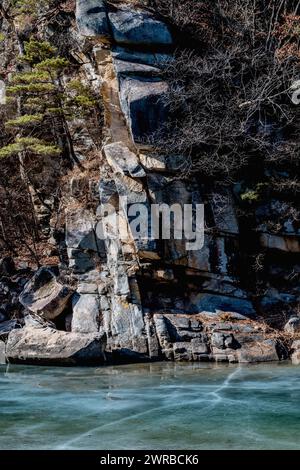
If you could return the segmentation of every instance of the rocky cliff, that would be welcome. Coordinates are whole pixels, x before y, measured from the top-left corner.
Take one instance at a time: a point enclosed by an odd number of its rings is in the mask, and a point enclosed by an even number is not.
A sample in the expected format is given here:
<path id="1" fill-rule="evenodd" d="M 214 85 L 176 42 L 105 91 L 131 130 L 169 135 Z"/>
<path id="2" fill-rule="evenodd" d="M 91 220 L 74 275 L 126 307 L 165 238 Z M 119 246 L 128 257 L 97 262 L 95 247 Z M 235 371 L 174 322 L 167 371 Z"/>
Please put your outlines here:
<path id="1" fill-rule="evenodd" d="M 300 328 L 297 306 L 300 300 L 299 277 L 299 231 L 279 201 L 272 200 L 256 209 L 256 242 L 241 223 L 236 194 L 228 185 L 212 184 L 193 176 L 181 178 L 182 156 L 159 154 L 149 142 L 168 117 L 163 97 L 168 87 L 161 69 L 173 59 L 176 42 L 173 29 L 151 10 L 141 6 L 136 2 L 107 2 L 99 0 L 76 0 L 76 19 L 67 27 L 77 42 L 76 58 L 81 61 L 80 74 L 84 83 L 88 83 L 103 104 L 103 129 L 94 125 L 92 130 L 78 125 L 74 147 L 82 166 L 66 172 L 63 199 L 63 227 L 58 241 L 50 222 L 50 242 L 61 254 L 59 264 L 41 267 L 34 274 L 5 257 L 2 262 L 1 295 L 5 303 L 18 305 L 18 321 L 4 311 L 0 329 L 1 338 L 6 341 L 5 354 L 8 362 L 55 363 L 109 362 L 159 360 L 250 362 L 280 360 L 293 354 L 294 362 L 298 362 L 297 334 Z M 122 204 L 125 196 L 129 205 L 140 203 L 147 209 L 154 204 L 204 204 L 207 227 L 204 247 L 199 250 L 187 250 L 186 240 L 147 240 L 134 238 L 131 232 L 129 209 Z M 264 270 L 267 279 L 258 295 L 247 278 L 246 260 L 253 243 L 263 255 Z M 114 232 L 113 215 L 105 211 L 108 203 L 120 218 L 126 237 Z M 280 228 L 273 234 L 263 222 L 270 214 L 280 221 Z M 282 310 L 279 324 L 270 324 L 267 318 Z M 104 227 L 109 227 L 108 236 L 104 239 L 98 235 Z M 101 145 L 95 141 L 98 132 Z"/>

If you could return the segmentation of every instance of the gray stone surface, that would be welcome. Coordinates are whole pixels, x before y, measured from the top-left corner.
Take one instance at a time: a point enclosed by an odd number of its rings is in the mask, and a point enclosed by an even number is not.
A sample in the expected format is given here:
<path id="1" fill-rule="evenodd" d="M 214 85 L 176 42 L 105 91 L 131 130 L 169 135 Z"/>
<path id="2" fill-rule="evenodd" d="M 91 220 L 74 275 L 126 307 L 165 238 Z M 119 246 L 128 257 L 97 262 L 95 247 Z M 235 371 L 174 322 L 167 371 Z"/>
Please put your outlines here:
<path id="1" fill-rule="evenodd" d="M 209 348 L 207 343 L 207 339 L 202 336 L 201 336 L 197 338 L 193 338 L 191 341 L 193 358 L 194 361 L 201 360 L 201 356 L 205 355 L 205 360 L 207 357 L 207 355 L 209 351 Z"/>
<path id="2" fill-rule="evenodd" d="M 165 318 L 165 316 L 161 314 L 155 314 L 153 317 L 154 322 L 159 343 L 163 353 L 164 353 L 168 356 L 168 351 L 170 351 L 172 347 L 172 343 L 171 338 Z"/>
<path id="3" fill-rule="evenodd" d="M 25 327 L 21 329 L 12 331 L 9 335 L 6 347 L 6 357 L 8 362 L 15 363 L 67 365 L 72 364 L 97 363 L 102 363 L 105 359 L 104 353 L 106 341 L 104 336 L 89 335 L 63 332 L 48 328 L 41 328 Z"/>
<path id="4" fill-rule="evenodd" d="M 95 227 L 96 223 L 95 218 L 91 211 L 80 207 L 73 210 L 69 210 L 66 214 L 66 244 L 68 248 L 75 249 L 88 250 L 96 252 L 98 251 L 98 247 L 96 238 Z"/>
<path id="5" fill-rule="evenodd" d="M 191 361 L 193 360 L 191 343 L 187 342 L 175 342 L 173 345 L 174 357 L 175 361 Z"/>
<path id="6" fill-rule="evenodd" d="M 300 365 L 300 350 L 298 351 L 293 352 L 291 356 L 291 360 L 293 365 Z"/>
<path id="7" fill-rule="evenodd" d="M 109 179 L 101 178 L 100 182 L 99 183 L 99 195 L 101 204 L 110 204 L 115 207 L 117 207 L 118 203 L 118 194 L 115 182 L 113 179 Z"/>
<path id="8" fill-rule="evenodd" d="M 73 298 L 73 311 L 72 320 L 71 331 L 75 333 L 81 333 L 85 334 L 92 333 L 96 333 L 99 331 L 100 321 L 100 301 L 99 297 L 97 292 L 97 294 L 87 294 L 75 295 Z"/>
<path id="9" fill-rule="evenodd" d="M 103 149 L 104 154 L 108 162 L 115 171 L 116 173 L 120 173 L 123 175 L 128 175 L 132 177 L 138 178 L 145 177 L 146 173 L 140 164 L 136 154 L 129 150 L 129 148 L 121 142 L 117 142 L 106 145 Z"/>
<path id="10" fill-rule="evenodd" d="M 237 235 L 239 234 L 239 227 L 236 214 L 236 210 L 232 194 L 231 195 L 230 191 L 223 188 L 224 189 L 217 189 L 210 194 L 210 201 L 216 227 L 221 231 Z"/>
<path id="11" fill-rule="evenodd" d="M 238 357 L 239 362 L 244 363 L 267 362 L 274 361 L 278 361 L 279 359 L 276 348 L 276 340 L 259 338 L 259 340 L 243 344 L 242 348 L 237 351 Z"/>
<path id="12" fill-rule="evenodd" d="M 94 283 L 87 283 L 83 282 L 77 285 L 77 293 L 82 294 L 98 294 L 98 284 Z"/>
<path id="13" fill-rule="evenodd" d="M 217 348 L 218 349 L 225 349 L 225 343 L 224 345 L 225 339 L 225 338 L 223 334 L 221 333 L 213 333 L 211 339 L 212 346 Z"/>
<path id="14" fill-rule="evenodd" d="M 111 342 L 108 344 L 113 352 L 120 356 L 131 358 L 147 358 L 148 348 L 145 326 L 144 316 L 142 310 L 136 305 L 130 303 L 122 296 L 113 295 L 112 298 L 110 323 L 111 335 Z"/>
<path id="15" fill-rule="evenodd" d="M 300 253 L 300 236 L 284 236 L 276 235 L 268 233 L 262 233 L 260 239 L 262 247 L 274 250 L 283 251 L 281 252 Z"/>
<path id="16" fill-rule="evenodd" d="M 170 46 L 173 42 L 171 33 L 167 25 L 160 21 L 148 11 L 139 9 L 130 5 L 123 4 L 114 8 L 112 8 L 108 15 L 110 21 L 114 40 L 119 44 L 124 44 L 133 45 Z"/>
<path id="17" fill-rule="evenodd" d="M 148 350 L 149 358 L 153 360 L 160 359 L 161 359 L 161 352 L 159 343 L 153 318 L 151 315 L 145 315 L 145 319 L 144 317 L 145 323 L 146 332 L 148 343 Z"/>
<path id="18" fill-rule="evenodd" d="M 84 273 L 88 271 L 93 270 L 96 266 L 96 257 L 91 255 L 90 253 L 75 249 L 68 249 L 67 252 L 68 252 L 69 260 L 69 266 L 73 271 L 75 273 Z"/>
<path id="19" fill-rule="evenodd" d="M 254 362 L 277 361 L 279 360 L 277 349 L 279 345 L 278 341 L 266 336 L 257 327 L 251 327 L 247 321 L 239 319 L 228 321 L 217 321 L 210 317 L 205 317 L 203 324 L 200 319 L 204 315 L 196 316 L 188 316 L 180 314 L 155 314 L 153 318 L 157 336 L 163 357 L 170 360 L 181 361 L 203 361 L 232 362 L 241 362 L 249 363 Z"/>
<path id="20" fill-rule="evenodd" d="M 32 312 L 38 314 L 43 318 L 48 320 L 52 320 L 59 316 L 64 311 L 73 292 L 70 287 L 62 284 L 51 270 L 45 267 L 41 267 L 31 280 L 26 284 L 24 289 L 19 298 L 20 303 L 26 308 Z"/>
<path id="21" fill-rule="evenodd" d="M 138 142 L 153 134 L 162 124 L 166 118 L 166 111 L 162 101 L 163 96 L 166 92 L 167 88 L 167 84 L 159 79 L 139 77 L 120 77 L 120 98 L 122 109 L 133 135 L 134 139 Z"/>
<path id="22" fill-rule="evenodd" d="M 104 241 L 98 238 L 97 231 L 97 222 L 95 214 L 90 210 L 81 207 L 77 207 L 69 210 L 66 213 L 66 238 L 67 252 L 69 259 L 69 267 L 76 273 L 84 273 L 94 269 L 99 262 L 105 260 L 106 255 L 105 250 Z"/>
<path id="23" fill-rule="evenodd" d="M 138 64 L 147 65 L 155 68 L 156 69 L 173 60 L 173 56 L 170 54 L 152 52 L 152 51 L 147 52 L 143 52 L 132 49 L 122 47 L 118 46 L 112 47 L 112 55 L 115 60 L 124 61 L 131 63 Z"/>
<path id="24" fill-rule="evenodd" d="M 255 315 L 255 310 L 251 301 L 245 299 L 241 299 L 233 297 L 219 295 L 209 294 L 201 294 L 195 303 L 199 311 L 216 312 L 218 311 L 239 313 L 245 316 L 250 316 L 250 317 Z"/>
<path id="25" fill-rule="evenodd" d="M 103 82 L 107 139 L 103 154 L 108 164 L 101 171 L 99 190 L 101 204 L 111 203 L 119 212 L 121 223 L 120 234 L 113 227 L 113 214 L 99 215 L 99 226 L 109 225 L 108 238 L 105 242 L 107 257 L 100 265 L 106 272 L 109 280 L 106 289 L 99 288 L 97 278 L 80 278 L 78 290 L 81 296 L 99 296 L 101 314 L 100 331 L 106 331 L 109 338 L 108 351 L 127 361 L 147 358 L 192 361 L 212 360 L 218 362 L 250 362 L 278 360 L 280 345 L 255 322 L 255 310 L 248 292 L 240 288 L 239 269 L 240 237 L 236 206 L 242 187 L 238 182 L 235 186 L 235 196 L 229 187 L 192 178 L 180 182 L 173 177 L 184 171 L 185 160 L 179 155 L 155 155 L 148 138 L 161 128 L 167 116 L 163 98 L 167 90 L 167 83 L 163 81 L 161 71 L 166 61 L 172 60 L 172 39 L 168 26 L 136 2 L 110 2 L 77 0 L 77 20 L 82 36 L 110 35 L 109 41 L 97 42 L 93 49 L 95 61 L 101 73 L 93 66 L 94 73 L 89 76 L 98 90 Z M 140 239 L 134 240 L 128 228 L 129 217 L 125 203 L 125 196 L 129 205 L 139 202 L 148 210 L 150 203 L 185 204 L 207 202 L 209 215 L 208 227 L 214 229 L 206 232 L 204 249 L 193 251 L 186 251 L 186 241 L 172 239 L 161 242 Z M 295 214 L 286 216 L 289 205 L 273 200 L 255 210 L 262 249 L 281 251 L 280 257 L 287 253 L 298 253 L 300 249 Z M 94 220 L 89 226 L 90 215 L 83 212 L 79 216 L 75 212 L 72 223 L 67 222 L 67 242 L 70 265 L 76 273 L 95 272 L 99 269 L 99 245 L 92 235 L 95 230 Z M 263 310 L 299 301 L 299 288 L 292 285 L 286 269 L 276 274 L 277 262 L 270 268 L 266 260 L 265 270 L 271 269 L 269 278 L 270 282 L 260 303 Z M 78 311 L 72 321 L 85 325 L 95 318 L 91 305 L 82 316 L 79 302 Z M 298 320 L 291 321 L 286 326 L 286 333 L 294 335 L 298 332 Z M 273 274 L 275 281 L 287 281 L 287 287 L 273 289 Z M 266 220 L 282 227 L 273 235 Z M 294 362 L 300 359 L 299 348 L 293 351 Z M 288 272 L 299 273 L 299 268 L 290 266 Z M 139 274 L 137 288 L 133 287 L 137 270 Z"/>
<path id="26" fill-rule="evenodd" d="M 109 35 L 109 29 L 105 4 L 105 2 L 101 0 L 76 0 L 76 19 L 78 28 L 81 35 L 89 37 L 92 36 L 104 36 L 104 37 Z"/>
<path id="27" fill-rule="evenodd" d="M 149 75 L 149 76 L 158 74 L 160 70 L 156 67 L 151 66 L 146 64 L 142 64 L 138 63 L 125 61 L 116 59 L 114 59 L 114 64 L 115 70 L 117 75 L 122 74 L 130 75 L 135 74 Z"/>
<path id="28" fill-rule="evenodd" d="M 121 263 L 120 265 L 116 266 L 116 269 L 114 273 L 113 286 L 114 290 L 114 294 L 119 295 L 128 296 L 130 292 L 128 277 L 127 273 Z"/>
<path id="29" fill-rule="evenodd" d="M 6 363 L 5 348 L 5 342 L 0 340 L 0 365 Z"/>
<path id="30" fill-rule="evenodd" d="M 292 364 L 295 365 L 300 365 L 300 340 L 296 340 L 292 343 L 291 348 L 291 352 L 292 352 L 291 356 Z"/>
<path id="31" fill-rule="evenodd" d="M 284 330 L 286 333 L 291 334 L 299 333 L 300 331 L 300 318 L 298 317 L 291 317 L 285 325 Z"/>

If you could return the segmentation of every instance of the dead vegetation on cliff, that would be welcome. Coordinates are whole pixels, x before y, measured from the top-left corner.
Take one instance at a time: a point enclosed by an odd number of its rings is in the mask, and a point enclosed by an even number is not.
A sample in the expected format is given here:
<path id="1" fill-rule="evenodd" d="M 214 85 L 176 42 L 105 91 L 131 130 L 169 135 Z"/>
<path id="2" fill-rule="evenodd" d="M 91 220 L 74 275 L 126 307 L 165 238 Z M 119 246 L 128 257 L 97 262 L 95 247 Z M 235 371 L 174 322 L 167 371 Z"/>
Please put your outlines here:
<path id="1" fill-rule="evenodd" d="M 81 70 L 82 59 L 77 54 L 78 44 L 73 31 L 74 21 L 75 1 L 47 0 L 23 0 L 13 1 L 5 0 L 0 2 L 0 28 L 3 32 L 0 43 L 1 64 L 0 77 L 6 83 L 6 104 L 1 106 L 0 127 L 0 163 L 1 167 L 0 186 L 1 201 L 0 206 L 0 247 L 2 255 L 8 254 L 28 258 L 35 264 L 48 264 L 49 259 L 58 261 L 58 252 L 53 246 L 55 238 L 63 228 L 59 223 L 61 219 L 64 176 L 78 166 L 85 173 L 90 172 L 89 153 L 85 152 L 86 163 L 82 161 L 80 150 L 86 141 L 93 153 L 101 141 L 102 114 L 101 102 L 89 85 Z M 97 136 L 93 131 L 98 128 Z"/>

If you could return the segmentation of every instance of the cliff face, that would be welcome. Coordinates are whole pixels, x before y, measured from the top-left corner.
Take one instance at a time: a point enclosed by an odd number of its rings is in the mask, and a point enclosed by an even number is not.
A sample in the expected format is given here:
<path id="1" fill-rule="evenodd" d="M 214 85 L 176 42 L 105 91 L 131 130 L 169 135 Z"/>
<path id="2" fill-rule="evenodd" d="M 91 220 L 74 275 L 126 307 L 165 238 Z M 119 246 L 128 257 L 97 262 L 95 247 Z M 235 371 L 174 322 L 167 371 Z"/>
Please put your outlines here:
<path id="1" fill-rule="evenodd" d="M 182 157 L 159 155 L 147 142 L 163 124 L 167 114 L 163 98 L 168 86 L 162 77 L 161 69 L 167 61 L 172 61 L 175 46 L 173 34 L 169 26 L 151 12 L 135 3 L 109 2 L 98 0 L 76 0 L 76 24 L 73 33 L 77 38 L 82 80 L 91 86 L 103 102 L 104 135 L 99 148 L 94 137 L 102 132 L 100 128 L 86 129 L 83 123 L 74 143 L 77 154 L 82 156 L 82 168 L 66 173 L 63 202 L 65 217 L 65 233 L 57 248 L 65 255 L 58 268 L 41 268 L 21 293 L 20 299 L 25 315 L 25 327 L 10 331 L 6 347 L 6 356 L 9 361 L 46 362 L 74 362 L 106 360 L 125 361 L 169 359 L 198 361 L 205 360 L 239 362 L 270 361 L 287 357 L 291 350 L 291 342 L 299 327 L 295 307 L 300 297 L 299 287 L 289 276 L 289 272 L 299 273 L 299 231 L 282 212 L 282 207 L 276 200 L 257 210 L 257 244 L 264 255 L 264 268 L 268 281 L 262 287 L 263 294 L 259 296 L 251 288 L 244 263 L 253 241 L 240 223 L 235 194 L 228 186 L 208 184 L 194 176 L 179 178 L 182 166 Z M 187 250 L 187 240 L 155 240 L 135 239 L 131 231 L 129 206 L 139 202 L 148 211 L 153 204 L 205 204 L 205 217 L 208 228 L 203 249 Z M 289 323 L 285 335 L 267 326 L 259 318 L 286 304 L 291 304 Z M 270 212 L 283 223 L 276 234 L 267 232 L 263 217 Z M 113 208 L 121 221 L 122 230 L 116 232 L 113 221 L 114 213 L 107 212 L 107 207 Z M 108 231 L 108 237 L 100 236 L 105 227 Z"/>

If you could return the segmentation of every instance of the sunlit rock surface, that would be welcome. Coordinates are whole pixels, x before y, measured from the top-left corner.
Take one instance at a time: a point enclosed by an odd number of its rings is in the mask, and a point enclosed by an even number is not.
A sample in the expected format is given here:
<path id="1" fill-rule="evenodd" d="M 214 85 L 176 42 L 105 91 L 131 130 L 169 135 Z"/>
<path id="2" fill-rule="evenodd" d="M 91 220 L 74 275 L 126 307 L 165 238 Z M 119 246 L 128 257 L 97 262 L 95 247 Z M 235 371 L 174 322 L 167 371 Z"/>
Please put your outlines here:
<path id="1" fill-rule="evenodd" d="M 284 359 L 292 354 L 293 362 L 297 364 L 299 353 L 297 343 L 300 291 L 297 275 L 300 271 L 299 252 L 299 229 L 296 218 L 287 214 L 287 205 L 274 200 L 257 206 L 252 233 L 245 230 L 237 202 L 239 182 L 231 188 L 186 173 L 186 158 L 182 155 L 161 155 L 156 146 L 157 131 L 162 136 L 168 114 L 165 97 L 169 87 L 162 72 L 164 65 L 174 59 L 175 43 L 167 24 L 148 10 L 133 3 L 119 2 L 115 5 L 99 0 L 76 0 L 76 18 L 82 74 L 103 106 L 104 130 L 96 127 L 90 131 L 103 137 L 96 150 L 88 131 L 79 128 L 74 134 L 74 147 L 82 162 L 92 149 L 97 157 L 97 168 L 90 181 L 80 168 L 73 176 L 64 195 L 66 210 L 64 214 L 65 233 L 60 234 L 59 246 L 60 264 L 53 275 L 43 280 L 41 274 L 50 272 L 46 266 L 34 276 L 28 269 L 22 276 L 10 260 L 1 260 L 0 313 L 4 340 L 23 335 L 14 328 L 28 327 L 30 312 L 38 315 L 40 320 L 52 320 L 53 338 L 63 338 L 66 349 L 74 334 L 85 351 L 87 335 L 106 335 L 106 363 L 159 360 L 204 362 L 266 362 Z M 188 250 L 186 236 L 178 241 L 172 233 L 169 239 L 135 238 L 125 200 L 131 206 L 138 203 L 141 210 L 149 211 L 152 204 L 205 205 L 205 243 L 201 249 Z M 282 326 L 285 340 L 266 324 L 267 315 L 274 316 L 284 307 L 288 307 L 287 317 Z M 42 353 L 37 349 L 33 334 L 40 335 L 44 350 L 48 352 L 48 340 L 39 328 L 30 335 L 31 354 L 21 356 L 25 362 Z M 269 279 L 256 295 L 250 273 L 254 266 Z M 254 259 L 253 246 L 262 250 L 262 258 Z M 7 354 L 7 361 L 23 353 L 15 346 L 14 355 Z M 7 324 L 12 309 L 19 321 Z M 19 294 L 23 310 L 18 309 Z M 58 349 L 52 359 L 59 358 Z M 72 350 L 68 357 L 78 354 Z M 114 224 L 117 214 L 119 225 Z"/>
<path id="2" fill-rule="evenodd" d="M 8 361 L 12 363 L 47 364 L 54 364 L 73 365 L 78 364 L 101 363 L 105 360 L 104 352 L 105 346 L 105 336 L 70 333 L 49 328 L 38 328 L 27 326 L 23 328 L 15 330 L 10 334 L 6 347 L 6 356 Z"/>

